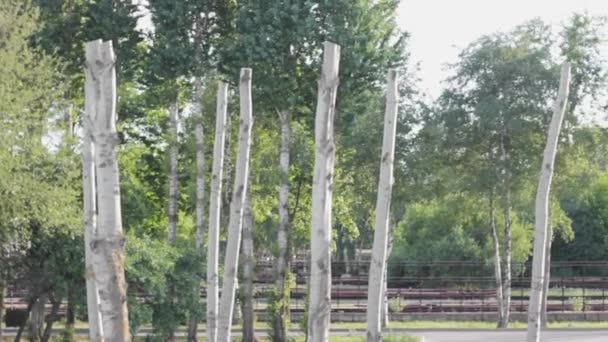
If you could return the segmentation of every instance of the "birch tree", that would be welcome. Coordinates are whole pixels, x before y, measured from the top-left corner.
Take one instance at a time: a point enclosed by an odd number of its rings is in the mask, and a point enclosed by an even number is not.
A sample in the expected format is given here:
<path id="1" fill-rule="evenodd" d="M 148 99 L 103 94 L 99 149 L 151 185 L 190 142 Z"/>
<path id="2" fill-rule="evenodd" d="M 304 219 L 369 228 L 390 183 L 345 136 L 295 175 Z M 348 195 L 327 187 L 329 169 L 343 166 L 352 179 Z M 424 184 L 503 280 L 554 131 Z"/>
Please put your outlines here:
<path id="1" fill-rule="evenodd" d="M 95 118 L 95 126 L 94 133 L 96 145 L 95 152 L 95 168 L 98 205 L 98 222 L 97 233 L 91 244 L 91 249 L 93 256 L 95 277 L 99 292 L 104 335 L 108 341 L 130 341 L 124 267 L 124 237 L 122 231 L 121 209 L 119 175 L 117 160 L 118 140 L 116 128 L 116 87 L 115 58 L 111 42 L 107 41 L 96 40 L 88 43 L 86 49 L 86 71 L 92 79 L 96 80 L 94 86 L 86 89 L 87 93 L 91 93 L 91 99 L 94 104 L 90 107 L 93 112 L 86 116 Z"/>
<path id="2" fill-rule="evenodd" d="M 242 309 L 243 323 L 242 321 L 243 330 L 242 334 L 244 342 L 251 342 L 255 341 L 254 330 L 254 309 L 253 305 L 254 289 L 253 281 L 254 273 L 254 256 L 253 233 L 253 227 L 254 221 L 251 207 L 250 190 L 246 195 L 242 229 L 243 233 L 242 248 L 243 248 L 242 272 L 242 285 L 241 290 L 243 294 Z"/>
<path id="3" fill-rule="evenodd" d="M 86 289 L 89 332 L 89 337 L 90 341 L 104 341 L 102 319 L 99 304 L 99 294 L 95 280 L 94 263 L 92 259 L 94 255 L 91 250 L 91 243 L 93 239 L 97 234 L 97 213 L 95 165 L 94 159 L 93 126 L 93 122 L 95 122 L 93 96 L 96 81 L 90 73 L 85 73 L 85 86 L 87 90 L 85 92 L 85 116 L 83 120 L 84 130 L 82 147 L 83 181 L 83 203 L 85 255 Z"/>
<path id="4" fill-rule="evenodd" d="M 179 116 L 178 97 L 176 93 L 171 101 L 169 108 L 170 121 L 169 148 L 169 173 L 168 177 L 169 181 L 168 214 L 168 240 L 171 245 L 175 244 L 177 223 L 178 177 L 178 153 L 179 149 L 178 140 L 178 126 Z"/>
<path id="5" fill-rule="evenodd" d="M 279 155 L 279 168 L 281 180 L 279 185 L 278 208 L 279 219 L 278 232 L 278 254 L 276 260 L 276 288 L 279 308 L 277 314 L 281 317 L 275 317 L 273 321 L 274 325 L 273 329 L 275 333 L 275 341 L 282 342 L 286 341 L 287 323 L 285 319 L 289 314 L 289 300 L 281 300 L 288 297 L 286 293 L 290 291 L 286 282 L 289 269 L 289 196 L 289 179 L 290 157 L 291 132 L 290 125 L 290 117 L 288 111 L 277 111 L 280 119 L 280 125 L 281 129 Z"/>
<path id="6" fill-rule="evenodd" d="M 210 183 L 208 234 L 207 271 L 207 283 L 206 324 L 207 341 L 213 342 L 217 341 L 217 322 L 219 295 L 218 283 L 219 277 L 219 241 L 220 223 L 221 217 L 220 213 L 221 209 L 222 179 L 225 152 L 224 150 L 226 137 L 227 101 L 228 84 L 220 81 L 218 88 L 216 107 L 216 121 L 212 173 Z"/>
<path id="7" fill-rule="evenodd" d="M 252 74 L 251 69 L 243 68 L 240 75 L 239 91 L 240 95 L 240 115 L 238 149 L 234 182 L 230 212 L 230 218 L 229 222 L 222 292 L 219 315 L 218 330 L 218 342 L 231 342 L 231 329 L 237 278 L 238 263 L 241 240 L 243 212 L 248 184 L 252 123 L 253 125 L 252 114 L 251 83 Z"/>
<path id="8" fill-rule="evenodd" d="M 201 78 L 197 78 L 194 82 L 194 107 L 192 111 L 196 120 L 195 126 L 196 152 L 196 201 L 195 210 L 196 234 L 195 247 L 197 255 L 201 257 L 203 255 L 205 219 L 204 209 L 205 191 L 205 149 L 204 142 L 203 113 L 202 109 L 203 99 L 203 86 Z M 197 333 L 198 317 L 191 317 L 188 324 L 188 341 L 197 341 Z M 200 279 L 197 275 L 196 287 L 193 289 L 197 301 L 200 296 Z"/>
<path id="9" fill-rule="evenodd" d="M 545 265 L 546 259 L 547 230 L 549 219 L 549 197 L 554 165 L 558 146 L 558 140 L 565 113 L 569 90 L 570 76 L 570 64 L 565 62 L 562 66 L 559 90 L 554 104 L 552 117 L 547 136 L 547 141 L 543 156 L 535 204 L 535 221 L 533 261 L 530 298 L 528 312 L 527 342 L 539 342 L 541 335 L 541 305 L 545 279 L 545 269 L 550 265 Z"/>
<path id="10" fill-rule="evenodd" d="M 376 210 L 376 216 L 374 238 L 369 274 L 368 291 L 367 326 L 367 341 L 372 342 L 379 342 L 382 338 L 381 330 L 382 326 L 382 308 L 384 281 L 386 273 L 386 265 L 389 231 L 390 208 L 393 179 L 393 163 L 394 157 L 398 102 L 397 71 L 393 69 L 388 72 L 387 81 L 386 110 L 384 126 L 384 133 Z"/>
<path id="11" fill-rule="evenodd" d="M 311 233 L 311 259 L 310 294 L 308 313 L 308 323 L 307 342 L 323 342 L 328 340 L 331 308 L 331 242 L 332 238 L 331 227 L 332 222 L 331 215 L 335 155 L 334 128 L 335 105 L 339 79 L 340 46 L 326 41 L 323 45 L 323 60 L 321 76 L 319 81 L 315 122 L 315 158 L 313 179 Z"/>

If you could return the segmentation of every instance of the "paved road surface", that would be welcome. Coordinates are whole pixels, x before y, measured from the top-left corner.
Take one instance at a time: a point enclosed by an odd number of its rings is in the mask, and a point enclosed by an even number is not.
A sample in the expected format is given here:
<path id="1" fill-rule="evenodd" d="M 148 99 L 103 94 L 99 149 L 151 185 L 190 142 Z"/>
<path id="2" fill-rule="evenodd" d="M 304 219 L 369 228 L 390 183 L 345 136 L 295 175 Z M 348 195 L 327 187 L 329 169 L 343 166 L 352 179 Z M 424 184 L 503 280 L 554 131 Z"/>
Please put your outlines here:
<path id="1" fill-rule="evenodd" d="M 483 331 L 484 330 L 466 331 L 462 330 L 450 331 L 425 331 L 409 332 L 412 334 L 422 337 L 424 342 L 517 342 L 521 342 L 525 341 L 526 331 L 518 329 L 517 330 Z M 541 341 L 546 342 L 560 341 L 569 342 L 608 342 L 608 330 L 594 329 L 585 330 L 579 329 L 558 329 L 560 330 L 551 329 L 542 333 L 541 337 Z"/>

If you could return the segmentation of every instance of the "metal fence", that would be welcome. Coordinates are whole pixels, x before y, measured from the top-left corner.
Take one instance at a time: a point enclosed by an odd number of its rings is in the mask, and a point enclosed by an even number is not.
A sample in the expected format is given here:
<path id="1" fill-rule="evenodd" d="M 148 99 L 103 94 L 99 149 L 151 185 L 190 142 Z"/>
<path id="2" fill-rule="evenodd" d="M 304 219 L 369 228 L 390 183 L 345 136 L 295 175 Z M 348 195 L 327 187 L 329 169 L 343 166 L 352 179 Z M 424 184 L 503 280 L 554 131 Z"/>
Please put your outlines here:
<path id="1" fill-rule="evenodd" d="M 425 262 L 390 263 L 388 269 L 388 310 L 394 313 L 490 313 L 497 311 L 496 284 L 493 265 L 479 262 L 434 261 L 436 262 Z M 551 277 L 547 308 L 549 312 L 601 312 L 608 311 L 608 261 L 606 262 L 553 262 L 551 266 Z M 357 314 L 366 312 L 367 304 L 368 262 L 333 262 L 332 267 L 332 311 L 347 314 Z M 512 312 L 523 312 L 527 310 L 530 281 L 531 265 L 527 263 L 514 263 L 512 269 Z M 290 310 L 297 314 L 305 311 L 309 275 L 309 261 L 298 260 L 291 263 L 294 281 L 291 291 Z M 269 303 L 269 294 L 273 287 L 273 265 L 269 262 L 258 262 L 256 267 L 254 308 L 260 317 L 266 313 Z M 6 298 L 6 308 L 22 310 L 26 306 L 24 290 L 11 285 Z M 206 291 L 203 286 L 200 293 L 204 301 Z"/>
<path id="2" fill-rule="evenodd" d="M 496 287 L 493 264 L 474 262 L 437 261 L 439 262 L 428 262 L 389 263 L 388 290 L 389 311 L 411 313 L 436 312 L 497 312 Z M 608 310 L 608 262 L 554 262 L 551 266 L 551 274 L 547 310 L 551 312 L 599 312 Z M 332 310 L 343 312 L 365 312 L 366 305 L 369 262 L 333 262 L 332 267 Z M 514 263 L 512 267 L 512 312 L 527 312 L 530 281 L 531 263 Z M 291 309 L 296 312 L 304 310 L 305 299 L 309 277 L 307 261 L 297 261 L 292 263 L 292 269 L 296 282 L 291 291 L 292 298 Z M 257 270 L 255 308 L 259 311 L 264 311 L 267 304 L 266 290 L 271 289 L 272 267 L 271 263 L 258 263 Z"/>

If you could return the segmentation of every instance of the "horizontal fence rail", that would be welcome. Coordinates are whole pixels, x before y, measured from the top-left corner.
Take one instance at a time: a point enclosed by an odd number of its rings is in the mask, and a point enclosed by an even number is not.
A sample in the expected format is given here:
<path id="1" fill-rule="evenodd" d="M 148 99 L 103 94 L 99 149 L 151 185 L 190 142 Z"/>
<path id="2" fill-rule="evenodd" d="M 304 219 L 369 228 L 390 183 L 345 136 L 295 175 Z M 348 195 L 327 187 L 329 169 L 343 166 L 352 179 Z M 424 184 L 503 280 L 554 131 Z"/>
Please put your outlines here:
<path id="1" fill-rule="evenodd" d="M 497 312 L 496 285 L 493 266 L 487 263 L 466 261 L 447 261 L 389 263 L 387 296 L 389 311 L 393 314 L 466 313 L 484 314 Z M 551 275 L 547 309 L 548 313 L 597 313 L 608 312 L 608 262 L 599 261 L 587 262 L 552 262 Z M 332 262 L 332 312 L 334 317 L 365 315 L 369 262 Z M 261 321 L 265 318 L 273 285 L 273 266 L 271 262 L 262 260 L 257 262 L 254 289 L 254 307 Z M 527 263 L 514 263 L 512 278 L 512 300 L 511 309 L 512 313 L 527 312 L 531 265 Z M 304 312 L 306 304 L 307 283 L 309 278 L 309 263 L 304 260 L 292 260 L 291 265 L 296 282 L 291 289 L 290 309 L 295 318 Z M 27 306 L 27 291 L 16 283 L 10 285 L 5 301 L 7 319 L 24 311 Z M 137 294 L 142 302 L 150 302 L 154 299 L 143 290 Z M 204 300 L 206 292 L 203 284 L 199 295 Z M 65 313 L 65 304 L 59 313 Z"/>

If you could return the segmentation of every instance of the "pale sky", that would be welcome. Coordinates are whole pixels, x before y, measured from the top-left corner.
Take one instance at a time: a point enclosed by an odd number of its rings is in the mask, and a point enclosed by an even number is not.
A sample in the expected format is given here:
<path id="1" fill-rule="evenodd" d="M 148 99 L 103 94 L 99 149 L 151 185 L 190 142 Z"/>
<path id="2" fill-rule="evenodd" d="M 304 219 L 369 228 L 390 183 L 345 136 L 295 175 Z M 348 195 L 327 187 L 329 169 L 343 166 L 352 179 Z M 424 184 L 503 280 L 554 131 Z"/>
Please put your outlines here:
<path id="1" fill-rule="evenodd" d="M 586 12 L 592 15 L 608 15 L 608 0 L 402 0 L 399 10 L 399 23 L 401 28 L 411 33 L 410 48 L 413 61 L 421 64 L 420 76 L 422 80 L 421 86 L 433 97 L 437 96 L 441 89 L 441 83 L 448 75 L 445 69 L 445 64 L 455 62 L 460 50 L 482 35 L 500 31 L 506 31 L 527 20 L 537 17 L 557 28 L 574 12 Z M 608 40 L 603 50 L 608 58 Z"/>

